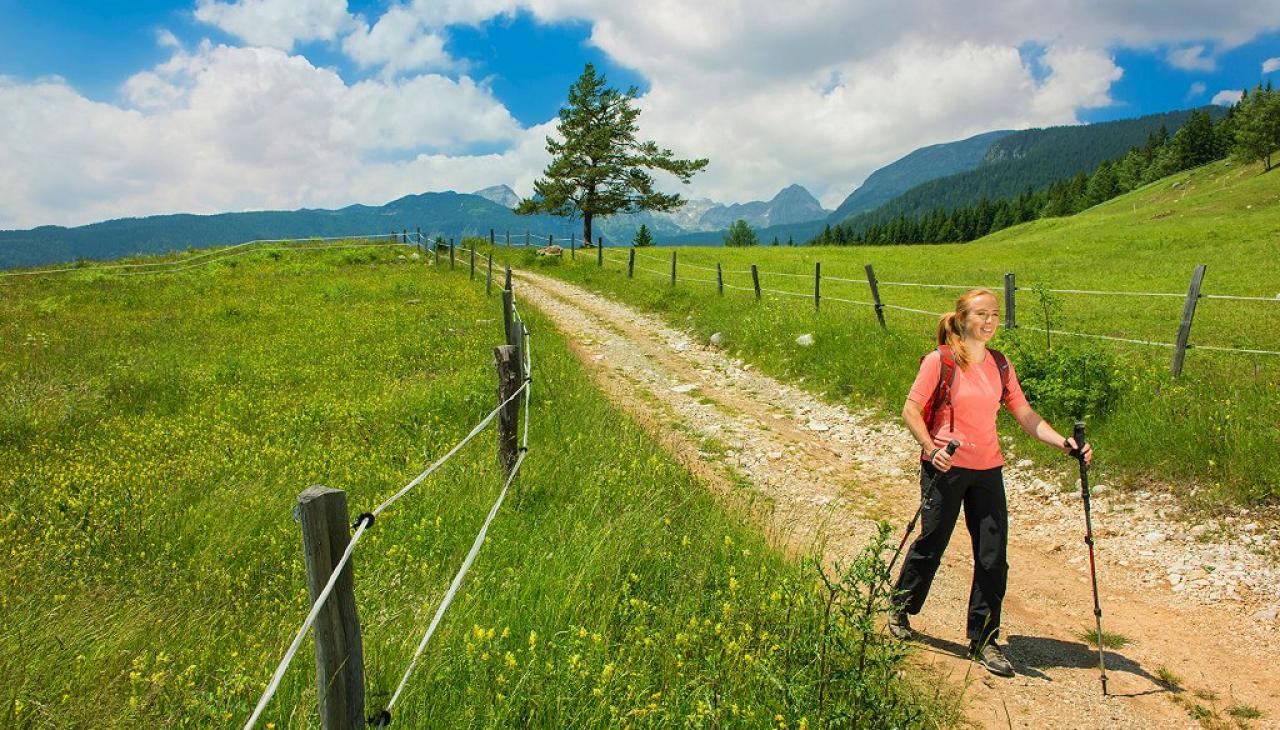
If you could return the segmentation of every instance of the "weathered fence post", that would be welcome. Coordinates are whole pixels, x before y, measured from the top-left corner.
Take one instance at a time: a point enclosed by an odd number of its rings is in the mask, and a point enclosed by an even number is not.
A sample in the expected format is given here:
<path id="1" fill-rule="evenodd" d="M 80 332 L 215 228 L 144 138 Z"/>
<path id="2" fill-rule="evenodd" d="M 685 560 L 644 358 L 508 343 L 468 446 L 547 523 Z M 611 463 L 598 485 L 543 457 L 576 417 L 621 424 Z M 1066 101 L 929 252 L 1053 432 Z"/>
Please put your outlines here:
<path id="1" fill-rule="evenodd" d="M 499 411 L 497 422 L 498 458 L 504 473 L 509 474 L 514 465 L 517 455 L 518 398 L 511 398 L 521 385 L 519 350 L 511 345 L 501 345 L 494 349 L 495 362 L 498 375 L 498 405 L 512 399 L 508 404 Z M 505 289 L 504 298 L 511 292 Z"/>
<path id="2" fill-rule="evenodd" d="M 491 247 L 493 247 L 495 243 L 495 230 L 492 228 L 490 228 L 489 235 L 489 242 Z"/>
<path id="3" fill-rule="evenodd" d="M 636 252 L 634 246 L 629 251 L 627 273 L 628 278 L 633 278 L 635 260 Z"/>
<path id="4" fill-rule="evenodd" d="M 884 313 L 884 308 L 879 294 L 877 281 L 871 263 L 865 266 L 865 271 L 873 299 L 874 306 L 877 318 L 879 323 L 882 328 L 886 328 Z"/>
<path id="5" fill-rule="evenodd" d="M 530 245 L 530 233 L 527 229 L 526 231 L 525 242 L 524 246 L 527 247 Z"/>
<path id="6" fill-rule="evenodd" d="M 820 310 L 820 293 L 821 267 L 820 262 L 815 262 L 814 298 L 815 308 L 816 311 Z"/>
<path id="7" fill-rule="evenodd" d="M 506 247 L 510 247 L 511 243 L 511 237 L 510 232 L 508 229 L 505 233 L 505 243 Z"/>
<path id="8" fill-rule="evenodd" d="M 1015 275 L 1013 272 L 1007 272 L 1004 278 L 1005 318 L 1005 328 L 1011 330 L 1016 328 L 1016 298 L 1015 294 L 1016 290 Z"/>
<path id="9" fill-rule="evenodd" d="M 422 239 L 420 227 L 416 228 L 416 235 L 415 242 L 420 252 L 421 250 L 421 243 Z"/>
<path id="10" fill-rule="evenodd" d="M 716 266 L 717 290 L 719 295 L 723 296 L 724 291 L 722 270 L 720 262 L 717 262 Z"/>
<path id="11" fill-rule="evenodd" d="M 439 264 L 439 238 L 432 244 L 433 256 L 433 265 L 438 266 Z"/>
<path id="12" fill-rule="evenodd" d="M 401 239 L 401 243 L 407 243 L 408 240 L 407 235 L 407 227 L 406 229 L 402 229 Z"/>
<path id="13" fill-rule="evenodd" d="M 751 271 L 755 296 L 757 300 L 761 300 L 761 289 L 758 270 L 756 264 L 751 264 Z"/>
<path id="14" fill-rule="evenodd" d="M 455 267 L 455 239 L 451 238 L 449 242 L 449 260 L 450 268 L 452 271 Z"/>
<path id="15" fill-rule="evenodd" d="M 1200 288 L 1205 273 L 1206 265 L 1201 264 L 1194 268 L 1178 332 L 1174 350 L 1171 368 L 1174 377 L 1179 377 L 1181 373 L 1186 350 L 1188 346 L 1188 340 L 1197 303 L 1200 296 Z"/>
<path id="16" fill-rule="evenodd" d="M 491 295 L 493 276 L 493 253 L 490 251 L 487 258 L 486 290 L 486 296 Z"/>
<path id="17" fill-rule="evenodd" d="M 576 235 L 571 233 L 570 241 L 571 245 L 571 259 L 576 259 Z"/>
<path id="18" fill-rule="evenodd" d="M 473 244 L 470 248 L 470 269 L 469 278 L 473 281 L 475 277 L 476 261 L 476 246 L 473 240 Z"/>
<path id="19" fill-rule="evenodd" d="M 602 267 L 603 263 L 603 240 L 602 236 L 597 236 L 597 263 L 598 267 Z"/>
<path id="20" fill-rule="evenodd" d="M 356 730 L 364 727 L 364 687 L 362 642 L 353 589 L 353 561 L 349 558 L 328 599 L 320 611 L 313 626 L 316 662 L 316 675 L 321 725 L 326 730 Z M 345 492 L 318 485 L 308 488 L 298 495 L 294 514 L 301 527 L 302 539 L 309 594 L 313 603 L 323 590 L 350 541 L 349 526 L 350 522 Z"/>
<path id="21" fill-rule="evenodd" d="M 505 266 L 505 271 L 504 290 L 512 290 L 512 271 L 509 264 Z"/>
<path id="22" fill-rule="evenodd" d="M 671 285 L 673 288 L 676 284 L 676 275 L 677 255 L 675 249 L 671 253 Z"/>

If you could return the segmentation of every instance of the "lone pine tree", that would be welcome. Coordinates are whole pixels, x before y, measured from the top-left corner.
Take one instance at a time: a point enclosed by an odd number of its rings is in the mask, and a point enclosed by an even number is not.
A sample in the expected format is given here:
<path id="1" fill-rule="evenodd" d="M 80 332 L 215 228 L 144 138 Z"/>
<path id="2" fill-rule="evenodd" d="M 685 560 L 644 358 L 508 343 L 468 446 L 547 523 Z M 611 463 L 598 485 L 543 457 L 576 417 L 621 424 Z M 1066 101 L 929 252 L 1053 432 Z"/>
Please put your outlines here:
<path id="1" fill-rule="evenodd" d="M 657 142 L 636 140 L 638 111 L 633 105 L 638 91 L 633 86 L 624 93 L 607 86 L 605 77 L 589 63 L 569 91 L 568 104 L 560 110 L 557 128 L 560 138 L 548 137 L 546 148 L 553 158 L 534 185 L 534 195 L 521 201 L 514 211 L 523 215 L 542 212 L 565 217 L 581 216 L 584 241 L 592 241 L 592 222 L 597 216 L 644 211 L 667 212 L 678 208 L 686 202 L 678 195 L 658 192 L 649 170 L 661 170 L 669 173 L 685 184 L 709 163 L 706 158 L 689 160 L 676 158 L 671 150 L 658 147 Z"/>

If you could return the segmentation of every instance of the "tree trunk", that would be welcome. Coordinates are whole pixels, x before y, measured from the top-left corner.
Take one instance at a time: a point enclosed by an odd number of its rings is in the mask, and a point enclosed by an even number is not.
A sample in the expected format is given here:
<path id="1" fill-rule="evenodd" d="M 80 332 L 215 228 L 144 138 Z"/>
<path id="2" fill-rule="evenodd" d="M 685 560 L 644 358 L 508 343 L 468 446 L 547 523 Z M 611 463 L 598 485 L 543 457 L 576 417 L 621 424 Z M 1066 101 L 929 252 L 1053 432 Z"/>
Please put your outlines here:
<path id="1" fill-rule="evenodd" d="M 588 212 L 584 212 L 582 217 L 583 225 L 583 238 L 584 244 L 589 244 L 594 241 L 592 234 L 592 223 L 593 215 Z"/>

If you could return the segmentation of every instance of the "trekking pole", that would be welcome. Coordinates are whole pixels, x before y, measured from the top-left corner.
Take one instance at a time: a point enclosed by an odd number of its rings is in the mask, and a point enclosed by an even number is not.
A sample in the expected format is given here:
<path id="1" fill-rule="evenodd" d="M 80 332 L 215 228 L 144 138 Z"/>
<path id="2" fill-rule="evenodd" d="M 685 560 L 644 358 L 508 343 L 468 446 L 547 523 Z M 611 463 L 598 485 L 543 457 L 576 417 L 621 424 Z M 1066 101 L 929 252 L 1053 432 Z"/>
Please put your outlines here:
<path id="1" fill-rule="evenodd" d="M 934 482 L 945 473 L 939 470 L 922 491 L 921 501 L 904 534 L 888 566 L 887 570 L 891 575 L 893 567 L 908 539 L 914 530 L 917 522 L 921 516 L 927 493 L 932 489 Z M 948 455 L 953 455 L 960 446 L 960 442 L 952 439 L 945 448 Z"/>
<path id="2" fill-rule="evenodd" d="M 1102 689 L 1104 697 L 1108 695 L 1103 642 L 1103 632 L 1101 622 L 1102 613 L 1099 600 L 1094 552 L 1094 543 L 1091 522 L 1091 511 L 1088 481 L 1088 468 L 1084 457 L 1085 435 L 1085 422 L 1077 421 L 1074 425 L 1073 437 L 1076 445 L 1072 455 L 1076 457 L 1079 463 L 1081 487 L 1086 525 L 1085 541 L 1089 551 L 1089 562 L 1092 586 L 1097 641 Z"/>

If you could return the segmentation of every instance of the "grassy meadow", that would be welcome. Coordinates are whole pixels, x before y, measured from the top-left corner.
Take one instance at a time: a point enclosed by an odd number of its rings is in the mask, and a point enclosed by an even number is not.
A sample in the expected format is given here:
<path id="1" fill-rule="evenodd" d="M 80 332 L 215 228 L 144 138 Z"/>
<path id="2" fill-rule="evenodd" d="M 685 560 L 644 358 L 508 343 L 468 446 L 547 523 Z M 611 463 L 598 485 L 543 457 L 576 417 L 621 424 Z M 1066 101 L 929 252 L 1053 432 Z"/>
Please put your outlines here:
<path id="1" fill-rule="evenodd" d="M 1072 407 L 1070 397 L 1053 409 L 1053 377 L 1042 384 L 1043 408 L 1060 431 L 1069 432 L 1073 418 L 1084 416 L 1099 453 L 1094 480 L 1115 484 L 1167 483 L 1196 504 L 1275 503 L 1280 494 L 1280 464 L 1261 456 L 1280 450 L 1280 357 L 1189 350 L 1181 379 L 1170 377 L 1171 348 L 1052 335 L 1048 343 L 1038 327 L 1162 342 L 1174 342 L 1193 267 L 1208 264 L 1202 293 L 1268 297 L 1269 301 L 1200 300 L 1189 342 L 1198 345 L 1280 351 L 1280 175 L 1220 162 L 1167 178 L 1078 215 L 1031 222 L 967 244 L 919 246 L 804 247 L 639 248 L 634 281 L 626 278 L 626 249 L 606 250 L 607 266 L 597 269 L 594 250 L 556 261 L 498 247 L 499 254 L 655 312 L 705 338 L 723 332 L 723 346 L 766 370 L 854 408 L 873 406 L 896 418 L 921 356 L 931 348 L 937 317 L 887 308 L 887 332 L 878 328 L 873 308 L 834 300 L 871 301 L 868 285 L 834 279 L 865 279 L 864 264 L 874 265 L 884 303 L 933 312 L 949 311 L 959 291 L 894 285 L 898 282 L 986 286 L 1001 294 L 1005 272 L 1016 274 L 1018 333 L 1002 332 L 996 346 L 1010 353 L 1019 372 L 1044 359 L 1050 345 L 1063 369 L 1080 362 L 1092 365 L 1085 388 L 1104 383 L 1110 395 L 1105 408 Z M 1012 449 L 1017 456 L 1060 465 L 1066 478 L 1072 471 L 1057 453 L 1035 445 L 1018 433 Z M 1173 292 L 1168 298 L 1039 293 L 1036 288 Z M 750 264 L 760 267 L 762 287 L 788 293 L 765 293 L 762 304 L 753 303 Z M 812 300 L 814 262 L 822 264 L 822 309 L 816 313 Z M 726 294 L 716 296 L 714 265 L 725 268 Z M 677 251 L 678 285 L 669 286 L 671 251 Z M 801 348 L 794 340 L 803 333 L 815 334 L 815 345 Z M 1010 421 L 1001 432 L 1018 431 Z"/>
<path id="2" fill-rule="evenodd" d="M 0 554 L 7 564 L 0 592 L 0 726 L 12 728 L 234 727 L 244 723 L 308 607 L 298 530 L 290 515 L 296 494 L 314 483 L 345 489 L 353 515 L 374 507 L 455 442 L 495 404 L 493 349 L 501 337 L 500 301 L 460 271 L 445 272 L 390 247 L 342 251 L 253 253 L 169 274 L 128 276 L 94 266 L 62 276 L 0 279 Z M 828 614 L 826 598 L 873 580 L 880 564 L 865 557 L 830 589 L 811 565 L 772 552 L 742 515 L 731 513 L 596 390 L 547 320 L 524 308 L 535 346 L 531 449 L 515 493 L 498 516 L 474 567 L 394 712 L 397 727 L 847 726 L 922 727 L 954 722 L 954 707 L 898 677 L 903 648 L 879 634 L 860 640 L 870 623 L 841 599 Z M 501 485 L 492 434 L 486 433 L 380 518 L 353 555 L 371 715 L 383 707 Z M 316 727 L 314 665 L 308 640 L 258 727 Z"/>

